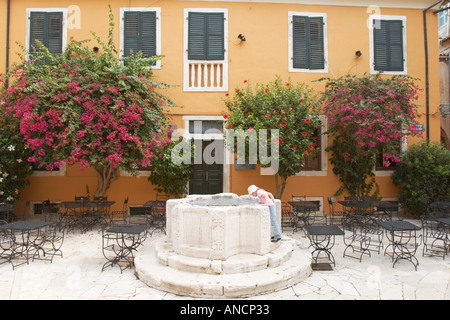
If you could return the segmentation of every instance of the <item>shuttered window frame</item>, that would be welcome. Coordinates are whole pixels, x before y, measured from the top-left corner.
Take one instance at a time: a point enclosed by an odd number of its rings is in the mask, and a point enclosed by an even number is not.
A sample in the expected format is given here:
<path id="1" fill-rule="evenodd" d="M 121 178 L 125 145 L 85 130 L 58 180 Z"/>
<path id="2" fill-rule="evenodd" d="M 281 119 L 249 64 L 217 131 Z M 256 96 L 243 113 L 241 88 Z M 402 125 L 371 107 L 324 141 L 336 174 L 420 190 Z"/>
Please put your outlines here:
<path id="1" fill-rule="evenodd" d="M 66 51 L 67 45 L 67 24 L 68 8 L 26 8 L 26 37 L 25 41 L 27 52 L 30 52 L 31 48 L 30 46 L 31 34 L 30 35 L 31 27 L 31 12 L 52 13 L 62 13 L 62 52 Z M 26 58 L 29 59 L 28 55 Z"/>
<path id="2" fill-rule="evenodd" d="M 407 42 L 406 37 L 407 33 L 406 29 L 406 16 L 401 16 L 379 15 L 370 15 L 369 20 L 369 31 L 370 53 L 370 74 L 377 74 L 381 72 L 388 75 L 407 75 Z M 403 26 L 402 30 L 403 48 L 403 71 L 381 70 L 375 70 L 375 56 L 374 29 L 377 25 L 373 22 L 377 20 L 401 21 Z"/>
<path id="3" fill-rule="evenodd" d="M 161 8 L 157 7 L 136 7 L 132 8 L 120 8 L 120 46 L 121 56 L 123 57 L 124 53 L 125 43 L 125 21 L 124 23 L 125 12 L 155 12 L 156 16 L 156 55 L 161 55 L 162 50 L 161 49 Z M 154 66 L 152 66 L 152 69 L 161 69 L 162 63 L 161 65 L 161 60 L 158 60 Z"/>
<path id="4" fill-rule="evenodd" d="M 294 12 L 290 11 L 288 14 L 288 49 L 289 57 L 288 55 L 289 63 L 289 72 L 295 72 L 318 73 L 328 73 L 328 52 L 327 29 L 327 13 L 299 12 Z M 299 16 L 311 18 L 322 18 L 323 22 L 323 51 L 324 65 L 323 69 L 294 68 L 294 52 L 293 48 L 294 44 L 294 37 L 293 30 L 294 16 Z"/>
<path id="5" fill-rule="evenodd" d="M 183 71 L 183 90 L 186 92 L 228 92 L 228 9 L 224 8 L 184 8 L 184 35 L 183 48 L 184 52 Z M 223 60 L 189 60 L 188 48 L 189 42 L 189 21 L 188 17 L 190 12 L 220 13 L 223 13 L 224 19 L 223 34 L 224 44 L 224 53 Z M 221 70 L 222 74 L 222 87 L 209 89 L 202 88 L 193 88 L 189 86 L 190 76 L 189 67 L 191 63 L 201 63 L 203 62 L 214 63 L 216 62 L 221 64 L 222 68 Z"/>

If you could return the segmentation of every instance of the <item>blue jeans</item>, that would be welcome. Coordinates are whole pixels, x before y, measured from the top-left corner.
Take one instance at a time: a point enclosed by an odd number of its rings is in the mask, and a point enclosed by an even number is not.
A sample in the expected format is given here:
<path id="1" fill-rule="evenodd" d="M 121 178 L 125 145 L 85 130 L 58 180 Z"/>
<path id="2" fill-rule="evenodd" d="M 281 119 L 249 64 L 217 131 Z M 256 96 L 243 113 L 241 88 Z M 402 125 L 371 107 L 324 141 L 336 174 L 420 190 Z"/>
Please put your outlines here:
<path id="1" fill-rule="evenodd" d="M 280 228 L 277 221 L 276 212 L 276 205 L 271 205 L 269 206 L 270 216 L 271 222 L 274 239 L 278 239 L 282 237 Z"/>

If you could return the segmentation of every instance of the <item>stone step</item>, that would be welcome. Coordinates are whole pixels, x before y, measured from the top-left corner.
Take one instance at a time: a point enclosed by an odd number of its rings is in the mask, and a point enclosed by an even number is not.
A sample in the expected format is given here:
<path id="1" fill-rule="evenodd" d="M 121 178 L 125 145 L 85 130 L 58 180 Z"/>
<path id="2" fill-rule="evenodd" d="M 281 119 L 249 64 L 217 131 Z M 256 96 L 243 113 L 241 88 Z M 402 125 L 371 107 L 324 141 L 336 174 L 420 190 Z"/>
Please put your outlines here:
<path id="1" fill-rule="evenodd" d="M 268 266 L 263 269 L 241 273 L 228 273 L 214 274 L 202 272 L 192 272 L 173 268 L 169 265 L 161 264 L 156 252 L 157 241 L 150 242 L 140 248 L 135 258 L 136 273 L 141 281 L 156 289 L 179 295 L 195 297 L 212 298 L 237 298 L 269 293 L 287 288 L 307 278 L 311 273 L 311 256 L 308 250 L 299 247 L 296 240 L 289 239 L 281 241 L 280 250 L 286 251 L 288 247 L 293 247 L 289 254 L 273 254 L 277 257 L 283 256 L 283 259 L 272 258 L 272 266 Z"/>
<path id="2" fill-rule="evenodd" d="M 273 244 L 270 252 L 264 255 L 248 254 L 237 254 L 225 260 L 213 260 L 202 258 L 191 257 L 178 254 L 173 250 L 172 245 L 163 241 L 159 241 L 155 243 L 156 255 L 160 264 L 179 270 L 190 272 L 201 273 L 217 274 L 242 273 L 255 271 L 265 269 L 269 267 L 273 268 L 278 266 L 289 259 L 292 253 L 293 247 L 291 241 L 281 241 Z"/>

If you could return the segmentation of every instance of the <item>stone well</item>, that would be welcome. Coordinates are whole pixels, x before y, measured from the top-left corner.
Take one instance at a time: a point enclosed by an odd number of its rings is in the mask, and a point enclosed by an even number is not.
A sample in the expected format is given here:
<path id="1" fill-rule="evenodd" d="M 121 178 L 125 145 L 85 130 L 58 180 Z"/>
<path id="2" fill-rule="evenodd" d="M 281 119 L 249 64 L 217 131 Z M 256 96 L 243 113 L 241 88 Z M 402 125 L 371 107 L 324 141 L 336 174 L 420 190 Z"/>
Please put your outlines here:
<path id="1" fill-rule="evenodd" d="M 148 285 L 157 289 L 181 295 L 212 298 L 244 297 L 271 292 L 289 287 L 303 280 L 311 274 L 311 260 L 309 251 L 305 248 L 300 248 L 299 242 L 285 236 L 280 242 L 274 243 L 270 242 L 271 228 L 269 209 L 248 196 L 238 196 L 234 194 L 225 193 L 216 195 L 195 195 L 182 199 L 168 200 L 166 208 L 166 237 L 153 241 L 148 241 L 137 253 L 135 259 L 136 272 L 140 279 Z M 281 223 L 281 203 L 276 199 L 278 221 Z"/>

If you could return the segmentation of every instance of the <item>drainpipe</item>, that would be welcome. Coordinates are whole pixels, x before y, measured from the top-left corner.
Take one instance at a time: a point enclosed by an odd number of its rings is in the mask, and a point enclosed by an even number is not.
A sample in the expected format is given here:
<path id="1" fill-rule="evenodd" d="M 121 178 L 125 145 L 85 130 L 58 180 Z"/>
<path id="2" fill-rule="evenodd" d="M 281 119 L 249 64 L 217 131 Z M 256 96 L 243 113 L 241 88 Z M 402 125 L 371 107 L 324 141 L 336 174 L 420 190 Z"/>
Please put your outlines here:
<path id="1" fill-rule="evenodd" d="M 7 0 L 7 10 L 6 29 L 6 73 L 8 73 L 9 69 L 9 54 L 10 30 L 10 0 Z M 9 84 L 9 80 L 10 79 L 6 78 L 5 83 L 5 87 L 8 88 Z"/>
<path id="2" fill-rule="evenodd" d="M 430 109 L 429 102 L 429 70 L 428 51 L 428 47 L 427 26 L 427 21 L 426 17 L 427 11 L 434 7 L 442 2 L 442 0 L 441 0 L 427 8 L 423 10 L 424 35 L 425 57 L 426 79 L 426 131 L 427 143 L 431 142 L 430 141 L 430 127 L 429 129 L 430 118 L 429 107 Z"/>

